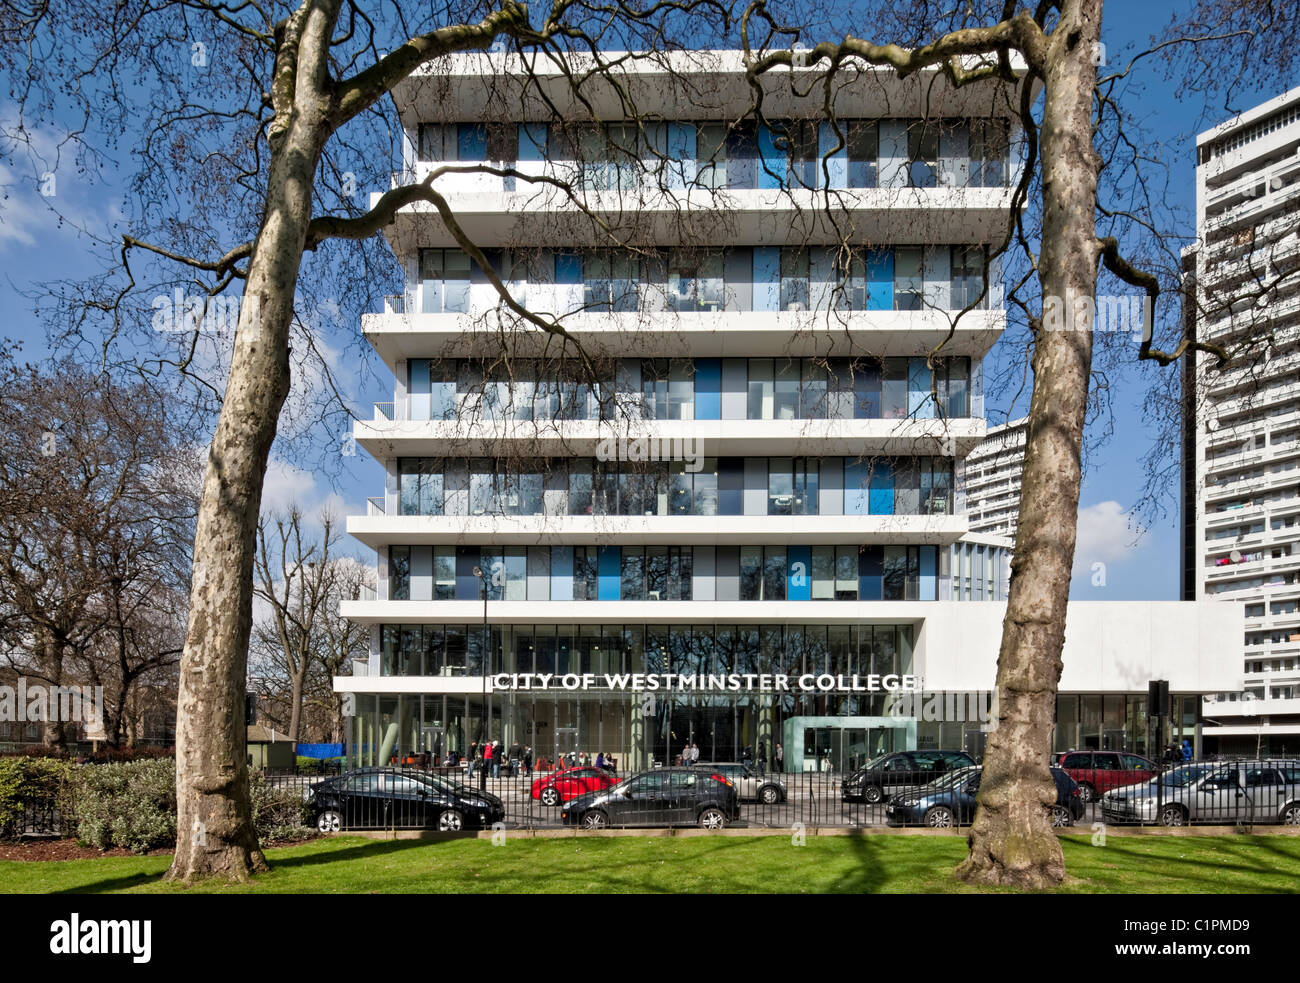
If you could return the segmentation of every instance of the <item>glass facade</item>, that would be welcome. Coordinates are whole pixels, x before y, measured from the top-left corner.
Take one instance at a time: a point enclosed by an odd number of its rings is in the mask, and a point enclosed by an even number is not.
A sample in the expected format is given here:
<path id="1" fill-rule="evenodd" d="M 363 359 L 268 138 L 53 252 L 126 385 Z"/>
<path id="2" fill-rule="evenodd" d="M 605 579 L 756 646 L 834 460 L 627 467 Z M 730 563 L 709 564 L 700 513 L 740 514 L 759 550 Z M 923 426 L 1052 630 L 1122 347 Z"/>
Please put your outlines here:
<path id="1" fill-rule="evenodd" d="M 483 584 L 472 571 L 476 566 L 490 574 L 487 600 L 570 601 L 684 601 L 938 600 L 941 582 L 938 547 L 874 544 L 856 546 L 802 545 L 680 546 L 650 545 L 566 546 L 428 546 L 393 544 L 388 547 L 388 600 L 482 600 Z"/>
<path id="2" fill-rule="evenodd" d="M 783 735 L 803 732 L 806 723 L 832 718 L 855 732 L 844 753 L 858 756 L 890 748 L 909 731 L 906 722 L 889 718 L 890 694 L 851 692 L 661 692 L 648 701 L 645 693 L 598 688 L 579 691 L 514 689 L 478 694 L 357 695 L 349 752 L 353 764 L 374 764 L 426 752 L 463 755 L 471 742 L 487 739 L 533 747 L 536 757 L 554 759 L 559 752 L 604 750 L 634 768 L 670 761 L 687 739 L 697 742 L 705 760 L 739 760 L 742 747 L 786 743 L 789 767 L 800 768 L 798 749 Z M 382 625 L 380 658 L 383 675 L 476 676 L 486 647 L 492 673 L 753 673 L 877 675 L 911 673 L 914 629 L 911 625 L 643 625 L 639 624 L 494 626 L 418 625 Z M 868 741 L 867 720 L 875 721 Z"/>
<path id="3" fill-rule="evenodd" d="M 968 357 L 936 358 L 932 366 L 925 357 L 888 357 L 881 359 L 749 358 L 676 358 L 626 359 L 596 366 L 603 376 L 594 383 L 573 364 L 522 359 L 490 363 L 473 360 L 408 359 L 407 364 L 407 419 L 452 421 L 499 420 L 558 421 L 562 420 L 821 419 L 898 419 L 969 418 L 972 413 L 972 366 Z"/>
<path id="4" fill-rule="evenodd" d="M 948 515 L 953 507 L 952 459 L 939 457 L 897 458 L 699 458 L 689 461 L 605 461 L 589 458 L 524 459 L 520 458 L 398 458 L 397 512 L 402 515 L 509 515 L 514 516 L 613 515 L 635 516 L 796 515 Z"/>
<path id="5" fill-rule="evenodd" d="M 916 187 L 955 186 L 1002 187 L 1010 182 L 1008 130 L 1005 119 L 845 118 L 833 121 L 803 119 L 773 120 L 763 123 L 643 121 L 639 126 L 620 122 L 569 125 L 453 123 L 420 125 L 416 150 L 417 159 L 426 162 L 491 162 L 512 167 L 523 148 L 526 157 L 552 162 L 552 170 L 590 190 L 627 190 L 647 181 L 673 188 L 696 186 L 713 189 L 796 188 L 872 188 L 881 183 L 881 159 L 899 159 L 906 184 Z M 516 190 L 506 182 L 501 190 Z"/>
<path id="6" fill-rule="evenodd" d="M 716 313 L 730 311 L 916 311 L 927 309 L 989 308 L 989 297 L 981 289 L 969 294 L 970 283 L 982 285 L 987 253 L 983 244 L 956 244 L 939 246 L 847 247 L 781 247 L 743 246 L 676 248 L 553 250 L 482 250 L 493 270 L 510 284 L 515 297 L 547 296 L 563 305 L 560 314 L 630 312 Z M 488 283 L 485 271 L 459 249 L 420 249 L 421 313 L 467 313 L 495 308 L 499 297 L 491 290 L 484 305 L 472 309 L 471 285 Z"/>

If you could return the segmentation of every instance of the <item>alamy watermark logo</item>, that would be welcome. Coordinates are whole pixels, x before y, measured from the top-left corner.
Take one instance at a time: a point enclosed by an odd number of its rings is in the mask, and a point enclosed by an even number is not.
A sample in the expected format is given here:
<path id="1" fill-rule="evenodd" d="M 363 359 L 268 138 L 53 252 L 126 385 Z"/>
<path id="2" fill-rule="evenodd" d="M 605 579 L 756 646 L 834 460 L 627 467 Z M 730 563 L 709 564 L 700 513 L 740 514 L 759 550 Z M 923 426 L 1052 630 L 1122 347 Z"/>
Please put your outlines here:
<path id="1" fill-rule="evenodd" d="M 596 447 L 596 458 L 603 462 L 615 462 L 620 461 L 636 463 L 655 462 L 683 462 L 685 471 L 693 473 L 702 470 L 704 458 L 701 438 L 606 437 Z"/>
<path id="2" fill-rule="evenodd" d="M 889 716 L 914 719 L 927 722 L 970 722 L 984 724 L 991 730 L 997 719 L 997 691 L 952 692 L 919 690 L 911 691 L 904 690 L 889 706 L 887 712 Z"/>
<path id="3" fill-rule="evenodd" d="M 48 686 L 37 683 L 29 683 L 25 677 L 19 677 L 17 686 L 0 685 L 0 722 L 34 722 L 39 721 L 82 722 L 92 726 L 103 724 L 103 686 Z"/>
<path id="4" fill-rule="evenodd" d="M 150 920 L 81 919 L 79 913 L 73 912 L 67 920 L 56 920 L 50 924 L 50 952 L 56 955 L 130 955 L 134 964 L 150 963 L 152 925 Z"/>
<path id="5" fill-rule="evenodd" d="M 1149 294 L 1135 294 L 1091 297 L 1068 292 L 1064 298 L 1052 295 L 1043 299 L 1042 328 L 1047 331 L 1062 331 L 1128 333 L 1136 341 L 1150 340 L 1152 336 L 1153 310 Z"/>
<path id="6" fill-rule="evenodd" d="M 241 307 L 248 307 L 248 323 L 254 331 L 260 323 L 258 298 L 254 295 L 246 299 L 233 295 L 206 296 L 202 295 L 186 295 L 179 287 L 173 293 L 155 296 L 150 304 L 153 310 L 151 326 L 155 331 L 167 333 L 181 333 L 202 332 L 206 334 L 234 334 L 239 324 Z"/>

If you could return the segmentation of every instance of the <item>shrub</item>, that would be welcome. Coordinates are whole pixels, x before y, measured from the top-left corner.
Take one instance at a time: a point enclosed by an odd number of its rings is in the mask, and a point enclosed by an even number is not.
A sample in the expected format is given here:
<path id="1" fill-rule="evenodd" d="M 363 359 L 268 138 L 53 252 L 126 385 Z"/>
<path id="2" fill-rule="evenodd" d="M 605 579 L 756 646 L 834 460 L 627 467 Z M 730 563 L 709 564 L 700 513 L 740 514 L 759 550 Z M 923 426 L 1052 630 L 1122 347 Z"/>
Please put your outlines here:
<path id="1" fill-rule="evenodd" d="M 80 841 L 100 848 L 123 847 L 139 853 L 174 844 L 176 828 L 175 765 L 169 758 L 129 762 L 85 765 L 76 768 L 74 806 L 76 838 Z"/>
<path id="2" fill-rule="evenodd" d="M 277 843 L 304 839 L 315 835 L 315 831 L 311 824 L 311 809 L 304 800 L 301 790 L 295 787 L 278 787 L 270 785 L 261 775 L 253 774 L 250 778 L 250 792 L 254 824 L 260 844 L 265 846 Z"/>

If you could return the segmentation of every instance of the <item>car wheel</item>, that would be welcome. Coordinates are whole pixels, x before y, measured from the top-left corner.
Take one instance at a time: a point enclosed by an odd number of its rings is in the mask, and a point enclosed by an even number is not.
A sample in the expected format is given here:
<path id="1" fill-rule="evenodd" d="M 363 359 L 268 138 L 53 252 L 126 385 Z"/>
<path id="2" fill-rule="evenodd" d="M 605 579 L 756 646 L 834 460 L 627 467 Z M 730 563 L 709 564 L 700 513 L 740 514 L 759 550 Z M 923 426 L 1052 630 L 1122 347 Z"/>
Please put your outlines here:
<path id="1" fill-rule="evenodd" d="M 317 822 L 317 828 L 320 833 L 331 833 L 340 831 L 342 827 L 343 823 L 341 814 L 335 810 L 325 810 L 318 815 Z"/>
<path id="2" fill-rule="evenodd" d="M 602 829 L 607 828 L 609 824 L 607 815 L 602 811 L 598 809 L 587 811 L 582 817 L 581 822 L 581 827 L 585 829 Z"/>
<path id="3" fill-rule="evenodd" d="M 560 800 L 560 796 L 557 790 L 553 787 L 548 787 L 542 790 L 540 797 L 540 801 L 547 806 L 554 806 L 559 804 Z"/>
<path id="4" fill-rule="evenodd" d="M 776 786 L 766 785 L 760 791 L 759 799 L 765 804 L 776 804 L 780 799 L 780 791 Z"/>
<path id="5" fill-rule="evenodd" d="M 936 806 L 925 812 L 923 820 L 925 825 L 934 828 L 951 828 L 954 824 L 954 814 L 948 807 Z"/>
<path id="6" fill-rule="evenodd" d="M 1073 817 L 1070 811 L 1067 807 L 1060 805 L 1053 805 L 1050 811 L 1051 825 L 1055 828 L 1069 827 L 1073 825 Z"/>
<path id="7" fill-rule="evenodd" d="M 1300 803 L 1292 803 L 1283 808 L 1280 818 L 1280 822 L 1286 825 L 1293 826 L 1300 826 Z"/>
<path id="8" fill-rule="evenodd" d="M 1086 803 L 1093 802 L 1096 798 L 1096 792 L 1091 784 L 1083 782 L 1079 784 L 1079 790 L 1080 798 Z"/>
<path id="9" fill-rule="evenodd" d="M 882 791 L 879 787 L 873 786 L 867 786 L 863 789 L 862 796 L 864 801 L 871 804 L 876 804 L 882 801 L 883 797 Z"/>
<path id="10" fill-rule="evenodd" d="M 441 812 L 438 819 L 438 829 L 441 831 L 458 831 L 462 829 L 464 824 L 463 817 L 459 811 L 452 809 L 448 809 Z"/>
<path id="11" fill-rule="evenodd" d="M 703 829 L 719 830 L 725 828 L 726 822 L 726 818 L 722 811 L 714 807 L 708 807 L 701 812 L 698 821 L 698 825 Z"/>
<path id="12" fill-rule="evenodd" d="M 1173 827 L 1180 827 L 1187 824 L 1187 815 L 1185 811 L 1181 806 L 1175 805 L 1166 805 L 1161 812 L 1159 819 L 1161 825 Z"/>

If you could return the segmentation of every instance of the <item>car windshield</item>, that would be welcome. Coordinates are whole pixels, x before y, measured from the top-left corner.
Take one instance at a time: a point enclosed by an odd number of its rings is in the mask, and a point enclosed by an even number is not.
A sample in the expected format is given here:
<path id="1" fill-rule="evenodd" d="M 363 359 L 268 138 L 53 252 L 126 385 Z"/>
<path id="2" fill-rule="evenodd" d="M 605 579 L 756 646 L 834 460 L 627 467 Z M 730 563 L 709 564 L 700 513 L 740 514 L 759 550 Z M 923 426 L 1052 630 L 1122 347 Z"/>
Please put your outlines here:
<path id="1" fill-rule="evenodd" d="M 1211 770 L 1211 766 L 1202 764 L 1178 767 L 1159 777 L 1159 784 L 1165 787 L 1181 788 L 1188 786 Z"/>
<path id="2" fill-rule="evenodd" d="M 977 767 L 966 767 L 947 773 L 935 779 L 926 785 L 925 788 L 938 790 L 954 786 L 979 775 L 981 769 Z"/>
<path id="3" fill-rule="evenodd" d="M 429 775 L 408 775 L 409 778 L 434 790 L 446 793 L 454 793 L 464 795 L 478 795 L 477 791 L 459 783 L 448 781 Z"/>

